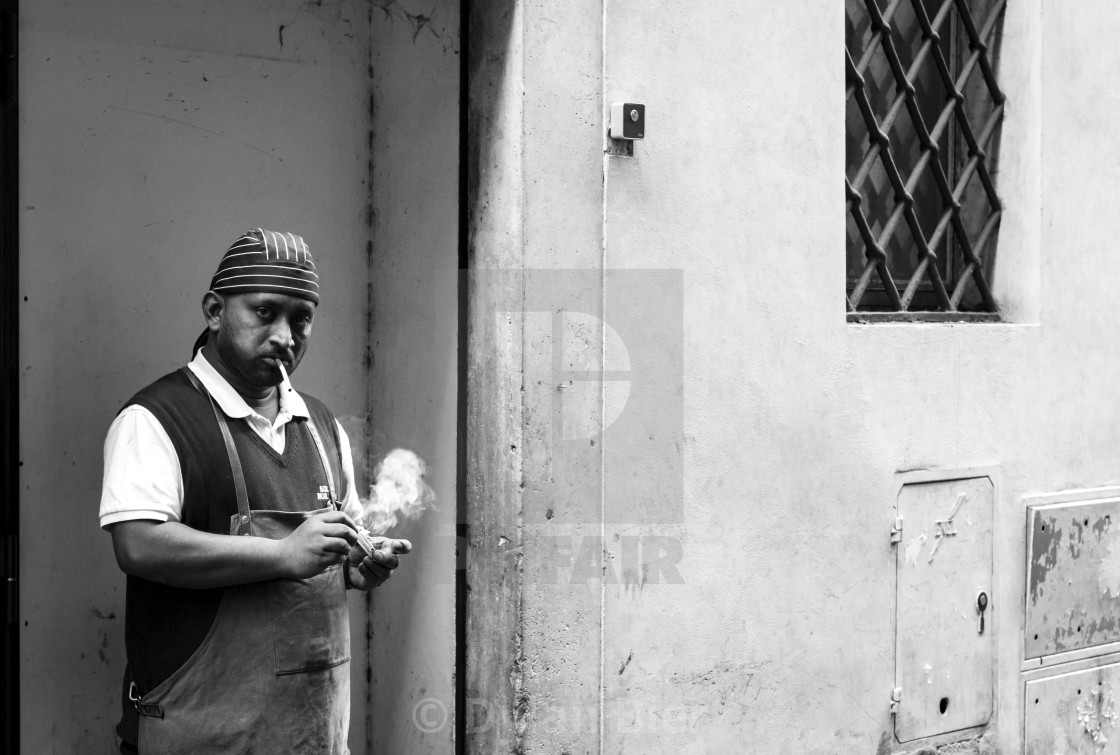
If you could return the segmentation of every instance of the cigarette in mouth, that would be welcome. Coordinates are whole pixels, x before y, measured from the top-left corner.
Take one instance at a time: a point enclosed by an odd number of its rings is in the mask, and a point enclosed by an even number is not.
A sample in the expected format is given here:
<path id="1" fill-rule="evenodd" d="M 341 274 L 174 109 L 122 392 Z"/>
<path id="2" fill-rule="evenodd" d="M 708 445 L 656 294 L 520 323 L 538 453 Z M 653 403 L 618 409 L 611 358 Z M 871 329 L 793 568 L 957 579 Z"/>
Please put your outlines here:
<path id="1" fill-rule="evenodd" d="M 279 359 L 277 359 L 277 364 L 279 368 L 282 375 L 282 380 L 286 383 L 290 382 L 289 377 L 284 366 L 283 362 Z M 288 391 L 292 390 L 289 384 Z"/>

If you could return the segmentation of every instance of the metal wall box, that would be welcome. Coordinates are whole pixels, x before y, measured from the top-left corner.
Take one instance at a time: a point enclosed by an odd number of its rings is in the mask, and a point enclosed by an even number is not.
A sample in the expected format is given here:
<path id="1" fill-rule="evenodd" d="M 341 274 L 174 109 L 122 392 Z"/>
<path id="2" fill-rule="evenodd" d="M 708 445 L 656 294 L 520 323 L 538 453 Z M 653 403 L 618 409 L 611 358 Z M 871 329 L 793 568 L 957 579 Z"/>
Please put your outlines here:
<path id="1" fill-rule="evenodd" d="M 1097 647 L 1120 640 L 1120 499 L 1114 498 L 1027 506 L 1028 533 L 1024 654 L 1026 660 L 1042 658 L 1054 654 Z"/>
<path id="2" fill-rule="evenodd" d="M 895 735 L 900 743 L 988 724 L 993 711 L 994 643 L 992 574 L 993 570 L 992 520 L 995 493 L 991 478 L 984 476 L 913 482 L 903 485 L 898 496 L 894 539 L 896 543 L 896 678 Z"/>
<path id="3" fill-rule="evenodd" d="M 1079 755 L 1084 752 L 1099 755 L 1115 755 L 1120 752 L 1120 727 L 1117 722 L 1114 692 L 1120 684 L 1120 664 L 1115 663 L 1025 682 L 1024 741 L 1026 755 Z"/>
<path id="4" fill-rule="evenodd" d="M 644 138 L 645 105 L 640 103 L 617 102 L 611 104 L 609 134 L 612 139 L 618 139 L 631 140 Z"/>

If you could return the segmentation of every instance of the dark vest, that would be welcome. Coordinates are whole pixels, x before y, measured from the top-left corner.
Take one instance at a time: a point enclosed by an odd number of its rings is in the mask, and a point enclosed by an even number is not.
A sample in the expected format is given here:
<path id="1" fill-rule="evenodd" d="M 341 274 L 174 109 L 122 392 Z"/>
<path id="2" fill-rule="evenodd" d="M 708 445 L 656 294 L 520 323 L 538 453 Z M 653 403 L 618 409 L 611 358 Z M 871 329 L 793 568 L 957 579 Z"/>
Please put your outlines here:
<path id="1" fill-rule="evenodd" d="M 168 434 L 179 458 L 184 488 L 182 523 L 201 531 L 228 535 L 237 506 L 230 462 L 209 398 L 194 388 L 182 371 L 175 371 L 140 391 L 124 406 L 139 405 L 150 411 Z M 204 641 L 218 610 L 223 590 L 176 588 L 129 575 L 127 579 L 125 632 L 126 650 L 131 677 L 141 694 L 150 691 L 182 665 Z M 250 509 L 297 511 L 313 510 L 327 505 L 320 495 L 328 482 L 306 420 L 295 418 L 287 424 L 284 455 L 278 454 L 241 419 L 228 422 L 245 473 Z M 333 415 L 319 400 L 301 393 L 325 446 L 339 498 L 344 498 L 338 430 Z"/>

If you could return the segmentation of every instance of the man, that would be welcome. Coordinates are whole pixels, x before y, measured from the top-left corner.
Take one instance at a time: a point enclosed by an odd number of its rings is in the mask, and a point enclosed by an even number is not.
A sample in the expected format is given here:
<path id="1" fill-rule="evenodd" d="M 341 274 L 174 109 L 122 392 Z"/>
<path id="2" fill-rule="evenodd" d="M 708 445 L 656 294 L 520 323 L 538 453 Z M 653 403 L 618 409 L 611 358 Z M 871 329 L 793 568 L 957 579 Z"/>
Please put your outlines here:
<path id="1" fill-rule="evenodd" d="M 132 398 L 114 421 L 107 435 L 100 524 L 110 532 L 118 564 L 127 575 L 124 713 L 118 728 L 122 753 L 345 753 L 349 714 L 349 640 L 345 588 L 368 590 L 384 582 L 411 546 L 404 540 L 378 541 L 371 557 L 357 545 L 356 522 L 361 516 L 347 435 L 320 401 L 292 389 L 285 371 L 294 372 L 306 350 L 320 293 L 312 257 L 300 236 L 257 229 L 241 236 L 223 257 L 201 304 L 206 324 L 189 365 L 158 380 Z"/>

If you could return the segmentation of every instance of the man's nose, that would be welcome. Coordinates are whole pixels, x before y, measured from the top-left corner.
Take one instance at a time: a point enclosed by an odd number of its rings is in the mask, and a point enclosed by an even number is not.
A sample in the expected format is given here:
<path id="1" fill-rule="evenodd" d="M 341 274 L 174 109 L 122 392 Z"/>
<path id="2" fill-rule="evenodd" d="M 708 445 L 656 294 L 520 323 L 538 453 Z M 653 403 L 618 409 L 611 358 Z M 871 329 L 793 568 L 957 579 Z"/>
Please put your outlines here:
<path id="1" fill-rule="evenodd" d="M 275 344 L 287 350 L 289 350 L 294 347 L 294 342 L 291 329 L 287 321 L 282 318 L 278 318 L 274 324 L 270 334 L 270 340 Z"/>

